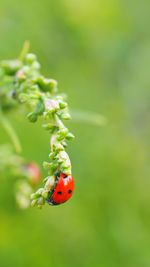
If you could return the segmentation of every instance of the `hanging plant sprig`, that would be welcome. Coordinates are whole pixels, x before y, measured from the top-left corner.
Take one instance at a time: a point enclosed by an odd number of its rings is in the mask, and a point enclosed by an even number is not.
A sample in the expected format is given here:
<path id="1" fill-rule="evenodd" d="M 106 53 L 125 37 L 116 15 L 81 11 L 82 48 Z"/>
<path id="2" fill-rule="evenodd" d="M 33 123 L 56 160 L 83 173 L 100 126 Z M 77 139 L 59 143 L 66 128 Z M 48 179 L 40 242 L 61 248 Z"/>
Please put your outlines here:
<path id="1" fill-rule="evenodd" d="M 40 64 L 37 59 L 36 55 L 27 52 L 28 45 L 27 42 L 19 58 L 15 60 L 5 60 L 0 63 L 0 107 L 3 113 L 12 108 L 19 108 L 21 104 L 26 104 L 29 109 L 27 116 L 30 122 L 34 123 L 38 120 L 39 116 L 43 118 L 43 128 L 49 132 L 50 136 L 50 148 L 49 161 L 44 161 L 43 166 L 47 171 L 48 175 L 43 179 L 43 186 L 31 195 L 31 205 L 41 207 L 46 203 L 53 205 L 61 204 L 69 199 L 72 195 L 74 188 L 74 182 L 72 177 L 71 164 L 69 157 L 66 151 L 67 141 L 72 140 L 74 136 L 65 125 L 63 121 L 70 119 L 70 114 L 68 110 L 68 105 L 64 96 L 58 93 L 58 85 L 56 80 L 45 77 L 41 74 L 40 68 L 41 70 Z"/>

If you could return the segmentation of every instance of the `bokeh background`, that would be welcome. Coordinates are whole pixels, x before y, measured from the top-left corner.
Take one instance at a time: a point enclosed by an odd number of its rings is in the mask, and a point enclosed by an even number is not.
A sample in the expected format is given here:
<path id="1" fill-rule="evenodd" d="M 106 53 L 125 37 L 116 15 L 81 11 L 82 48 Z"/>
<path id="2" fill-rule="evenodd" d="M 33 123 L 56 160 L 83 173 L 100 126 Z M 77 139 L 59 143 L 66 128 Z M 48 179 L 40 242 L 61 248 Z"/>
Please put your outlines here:
<path id="1" fill-rule="evenodd" d="M 69 123 L 69 127 L 76 136 L 75 142 L 70 143 L 68 148 L 73 164 L 73 171 L 76 182 L 76 191 L 73 198 L 65 205 L 54 207 L 45 206 L 43 210 L 31 209 L 20 211 L 16 206 L 13 196 L 11 180 L 2 180 L 0 188 L 0 267 L 25 267 L 29 266 L 48 267 L 150 267 L 150 118 L 150 4 L 150 0 L 81 0 L 45 0 L 41 1 L 27 0 L 0 0 L 0 59 L 14 58 L 18 55 L 25 40 L 31 40 L 31 50 L 37 54 L 42 66 L 42 70 L 44 74 L 59 81 L 60 92 L 67 92 L 71 109 L 93 111 L 105 115 L 109 123 L 104 127 L 99 127 L 86 123 L 74 121 Z M 21 116 L 13 114 L 11 120 L 18 134 L 23 146 L 23 155 L 28 159 L 37 161 L 40 165 L 49 153 L 49 137 L 39 124 L 33 125 Z M 0 143 L 10 142 L 0 127 Z"/>

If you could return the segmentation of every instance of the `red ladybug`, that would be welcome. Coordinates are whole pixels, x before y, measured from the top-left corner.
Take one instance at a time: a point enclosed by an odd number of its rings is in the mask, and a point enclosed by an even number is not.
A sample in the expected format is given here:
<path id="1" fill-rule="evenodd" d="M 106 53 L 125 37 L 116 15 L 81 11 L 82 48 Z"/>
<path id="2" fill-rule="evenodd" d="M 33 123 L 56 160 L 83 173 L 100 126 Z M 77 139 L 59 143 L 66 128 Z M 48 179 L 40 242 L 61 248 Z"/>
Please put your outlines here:
<path id="1" fill-rule="evenodd" d="M 70 175 L 67 176 L 66 174 L 62 173 L 61 173 L 57 183 L 48 201 L 50 205 L 57 205 L 61 204 L 65 202 L 72 196 L 74 189 L 74 181 L 72 176 Z"/>

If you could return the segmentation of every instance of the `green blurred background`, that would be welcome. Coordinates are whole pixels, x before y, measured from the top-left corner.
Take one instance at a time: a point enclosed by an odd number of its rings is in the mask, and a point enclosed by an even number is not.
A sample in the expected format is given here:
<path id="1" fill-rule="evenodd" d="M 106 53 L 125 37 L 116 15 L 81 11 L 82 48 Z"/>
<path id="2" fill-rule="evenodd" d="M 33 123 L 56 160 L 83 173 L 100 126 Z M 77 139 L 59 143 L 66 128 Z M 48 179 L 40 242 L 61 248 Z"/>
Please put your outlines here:
<path id="1" fill-rule="evenodd" d="M 68 148 L 73 164 L 73 172 L 76 183 L 76 190 L 73 198 L 65 205 L 54 207 L 45 206 L 43 210 L 31 209 L 22 212 L 16 207 L 13 195 L 11 181 L 1 181 L 0 192 L 0 267 L 25 267 L 29 266 L 48 267 L 150 267 L 150 123 L 150 15 L 150 0 L 140 0 L 93 0 L 52 0 L 35 1 L 31 0 L 0 0 L 0 58 L 4 59 L 16 57 L 21 49 L 24 40 L 31 40 L 31 50 L 37 54 L 42 65 L 42 70 L 44 74 L 59 81 L 60 92 L 67 92 L 71 109 L 88 110 L 103 114 L 109 119 L 106 127 L 100 127 L 73 121 L 69 123 L 69 127 L 76 136 L 75 142 L 70 143 Z M 40 165 L 49 153 L 49 135 L 41 128 L 40 124 L 32 125 L 25 119 L 17 114 L 10 117 L 23 145 L 23 155 L 28 159 L 37 161 Z M 2 129 L 0 129 L 0 144 L 9 141 Z"/>

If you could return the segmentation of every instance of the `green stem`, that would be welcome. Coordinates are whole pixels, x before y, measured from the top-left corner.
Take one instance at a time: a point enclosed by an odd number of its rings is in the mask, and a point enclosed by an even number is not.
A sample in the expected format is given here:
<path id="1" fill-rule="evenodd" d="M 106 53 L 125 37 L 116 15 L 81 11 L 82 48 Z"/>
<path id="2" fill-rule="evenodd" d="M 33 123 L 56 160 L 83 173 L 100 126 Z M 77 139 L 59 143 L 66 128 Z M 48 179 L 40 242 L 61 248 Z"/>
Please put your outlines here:
<path id="1" fill-rule="evenodd" d="M 16 153 L 20 153 L 22 150 L 20 142 L 18 137 L 14 129 L 10 123 L 6 118 L 0 110 L 0 120 L 1 124 L 6 132 L 7 134 L 10 138 L 13 144 L 16 151 Z"/>
<path id="2" fill-rule="evenodd" d="M 25 56 L 28 52 L 30 47 L 30 42 L 29 41 L 25 41 L 21 52 L 19 58 L 20 61 L 23 61 L 25 57 Z"/>

